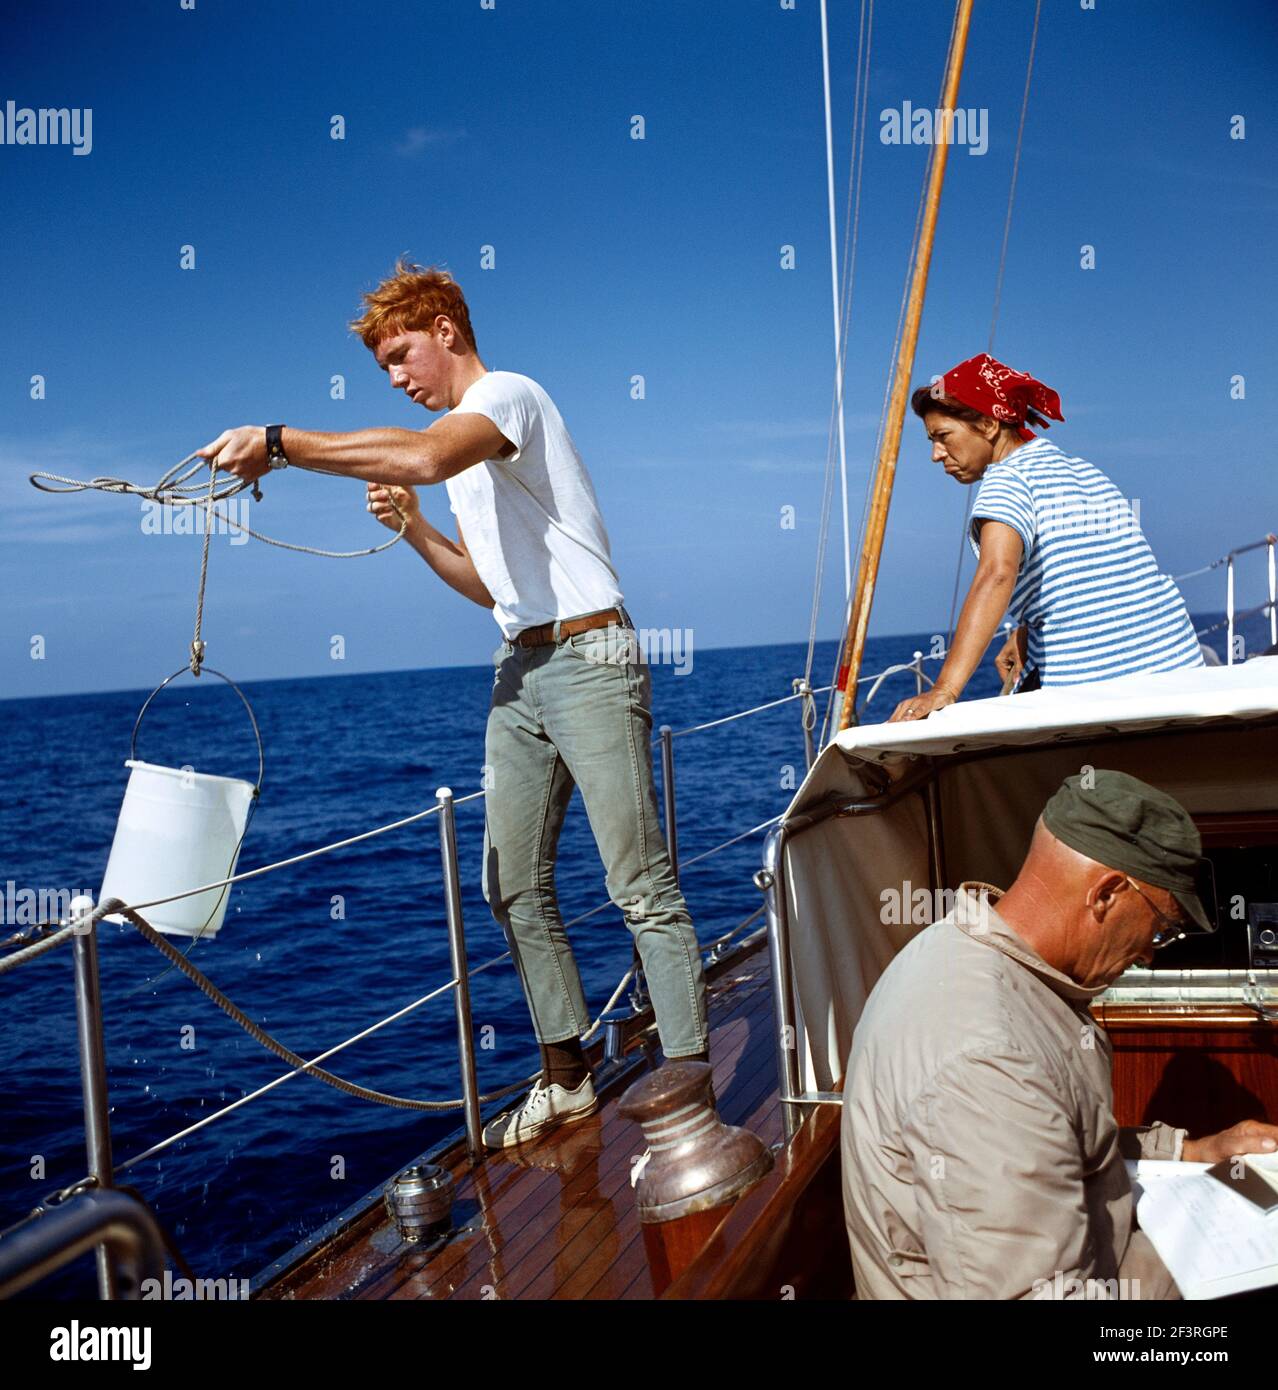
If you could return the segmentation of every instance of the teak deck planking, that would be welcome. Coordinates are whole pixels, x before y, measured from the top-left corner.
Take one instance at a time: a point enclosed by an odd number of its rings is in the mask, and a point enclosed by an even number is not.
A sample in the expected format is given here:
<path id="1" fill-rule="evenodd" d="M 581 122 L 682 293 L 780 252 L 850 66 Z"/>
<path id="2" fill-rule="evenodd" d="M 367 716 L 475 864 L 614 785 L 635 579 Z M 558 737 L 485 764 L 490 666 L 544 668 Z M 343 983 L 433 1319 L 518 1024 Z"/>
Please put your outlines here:
<path id="1" fill-rule="evenodd" d="M 628 1074 L 623 1084 L 605 1091 L 597 1114 L 506 1153 L 493 1153 L 473 1167 L 463 1149 L 451 1157 L 456 1187 L 454 1222 L 479 1229 L 457 1236 L 441 1249 L 417 1251 L 403 1246 L 382 1254 L 371 1241 L 389 1246 L 389 1221 L 381 1205 L 374 1205 L 255 1295 L 263 1299 L 605 1299 L 654 1297 L 630 1179 L 632 1164 L 645 1149 L 640 1128 L 617 1112 L 619 1097 L 654 1064 L 649 1058 Z M 729 1124 L 746 1125 L 770 1145 L 781 1142 L 782 1127 L 776 1080 L 774 1029 L 767 952 L 760 946 L 728 967 L 707 985 L 714 1085 L 721 1117 Z"/>

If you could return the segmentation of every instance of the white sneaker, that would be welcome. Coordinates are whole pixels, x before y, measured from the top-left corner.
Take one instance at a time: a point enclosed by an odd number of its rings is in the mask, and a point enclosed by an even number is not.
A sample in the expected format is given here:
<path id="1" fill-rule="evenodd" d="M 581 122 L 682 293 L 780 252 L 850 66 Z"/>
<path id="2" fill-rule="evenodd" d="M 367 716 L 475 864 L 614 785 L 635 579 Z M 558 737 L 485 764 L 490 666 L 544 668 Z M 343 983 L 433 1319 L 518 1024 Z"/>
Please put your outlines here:
<path id="1" fill-rule="evenodd" d="M 595 1094 L 591 1077 L 587 1077 L 572 1091 L 556 1083 L 547 1086 L 539 1079 L 521 1107 L 493 1119 L 483 1130 L 483 1141 L 490 1149 L 508 1148 L 535 1138 L 548 1130 L 586 1117 L 598 1110 L 598 1100 Z"/>

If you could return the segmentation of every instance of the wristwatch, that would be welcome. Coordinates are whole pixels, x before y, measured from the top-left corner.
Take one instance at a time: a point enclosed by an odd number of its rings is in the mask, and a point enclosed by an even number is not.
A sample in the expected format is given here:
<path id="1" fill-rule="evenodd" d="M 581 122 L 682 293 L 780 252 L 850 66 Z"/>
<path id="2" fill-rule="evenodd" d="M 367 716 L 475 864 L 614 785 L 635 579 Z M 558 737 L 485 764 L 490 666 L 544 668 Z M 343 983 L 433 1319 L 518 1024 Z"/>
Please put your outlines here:
<path id="1" fill-rule="evenodd" d="M 282 433 L 283 425 L 276 424 L 265 427 L 267 463 L 270 469 L 280 469 L 288 466 L 288 460 L 284 452 L 282 442 Z"/>

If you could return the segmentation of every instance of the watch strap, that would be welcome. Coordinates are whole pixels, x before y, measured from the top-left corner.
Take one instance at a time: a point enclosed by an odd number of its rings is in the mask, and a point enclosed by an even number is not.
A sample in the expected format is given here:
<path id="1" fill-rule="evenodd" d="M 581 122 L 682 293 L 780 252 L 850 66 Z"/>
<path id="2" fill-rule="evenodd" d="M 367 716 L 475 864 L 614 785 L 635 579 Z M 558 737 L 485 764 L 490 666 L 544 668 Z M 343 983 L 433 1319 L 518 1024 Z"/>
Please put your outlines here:
<path id="1" fill-rule="evenodd" d="M 267 463 L 269 468 L 276 469 L 289 466 L 282 444 L 282 431 L 284 427 L 281 423 L 265 426 Z"/>

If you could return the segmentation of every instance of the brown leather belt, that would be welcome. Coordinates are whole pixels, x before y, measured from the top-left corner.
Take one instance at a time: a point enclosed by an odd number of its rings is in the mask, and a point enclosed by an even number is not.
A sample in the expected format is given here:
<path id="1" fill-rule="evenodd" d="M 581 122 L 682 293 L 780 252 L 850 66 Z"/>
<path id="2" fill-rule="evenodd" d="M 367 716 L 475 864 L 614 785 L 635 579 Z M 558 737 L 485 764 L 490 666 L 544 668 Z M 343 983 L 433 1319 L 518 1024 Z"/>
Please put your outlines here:
<path id="1" fill-rule="evenodd" d="M 559 620 L 559 635 L 561 640 L 583 632 L 612 625 L 626 625 L 626 620 L 616 607 L 590 614 Z M 531 647 L 549 644 L 555 640 L 555 623 L 551 622 L 522 630 L 514 636 L 513 642 L 524 647 Z"/>

